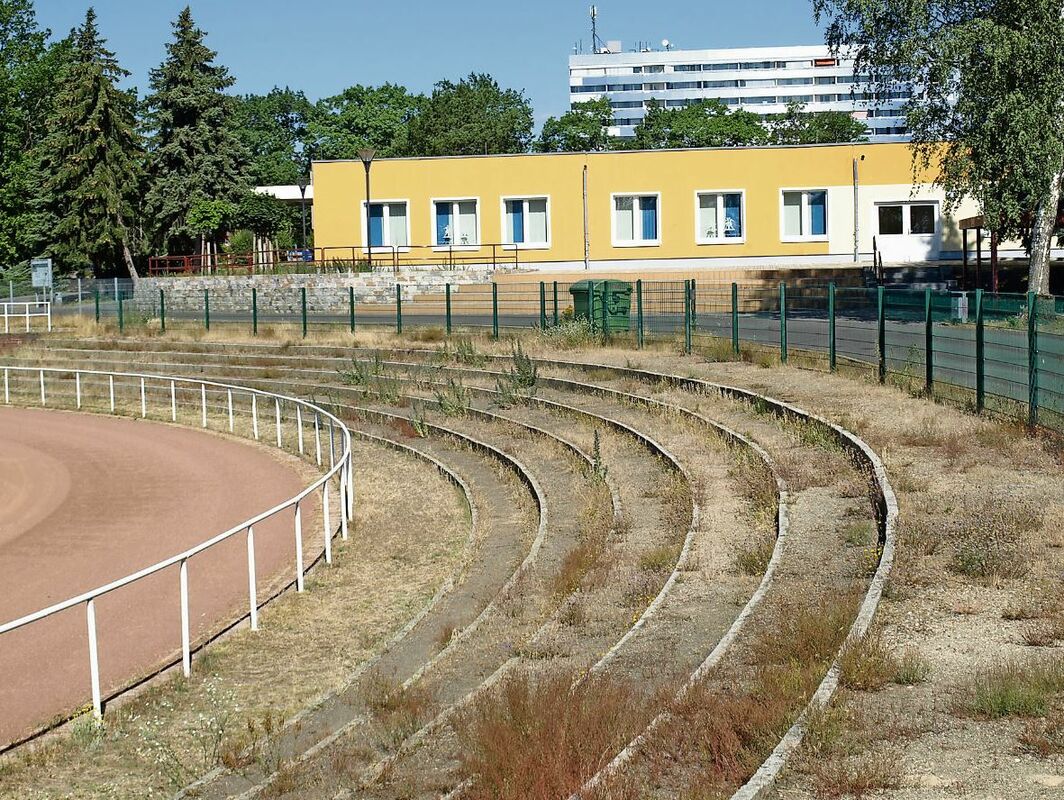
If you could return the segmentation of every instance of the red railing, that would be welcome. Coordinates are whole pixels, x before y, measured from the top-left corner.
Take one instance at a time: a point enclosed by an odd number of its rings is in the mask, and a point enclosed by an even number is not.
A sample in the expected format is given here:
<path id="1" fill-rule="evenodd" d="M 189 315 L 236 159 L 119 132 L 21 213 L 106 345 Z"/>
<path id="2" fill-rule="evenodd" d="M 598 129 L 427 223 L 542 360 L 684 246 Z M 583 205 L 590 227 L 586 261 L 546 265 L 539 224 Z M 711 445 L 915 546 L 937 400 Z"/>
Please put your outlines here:
<path id="1" fill-rule="evenodd" d="M 476 246 L 438 246 L 419 245 L 403 247 L 373 247 L 371 252 L 360 246 L 313 248 L 302 250 L 263 250 L 246 253 L 229 254 L 225 253 L 150 257 L 147 274 L 154 276 L 171 275 L 234 275 L 386 271 L 398 272 L 402 268 L 425 269 L 461 269 L 472 266 L 489 265 L 494 269 L 520 266 L 520 248 L 513 245 L 495 244 L 483 244 Z"/>

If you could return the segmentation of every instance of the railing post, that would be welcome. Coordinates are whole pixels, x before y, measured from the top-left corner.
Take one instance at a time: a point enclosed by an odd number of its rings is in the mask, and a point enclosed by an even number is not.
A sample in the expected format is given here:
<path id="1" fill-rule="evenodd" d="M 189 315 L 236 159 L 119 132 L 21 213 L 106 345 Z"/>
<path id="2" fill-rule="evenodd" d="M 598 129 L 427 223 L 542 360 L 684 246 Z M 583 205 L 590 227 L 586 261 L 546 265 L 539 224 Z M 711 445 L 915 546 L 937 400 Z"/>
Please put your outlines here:
<path id="1" fill-rule="evenodd" d="M 555 279 L 553 282 L 553 323 L 556 327 L 559 323 L 559 306 L 558 283 Z"/>
<path id="2" fill-rule="evenodd" d="M 252 311 L 253 335 L 258 335 L 258 312 L 257 291 L 257 287 L 252 287 Z"/>
<path id="3" fill-rule="evenodd" d="M 295 505 L 294 522 L 295 545 L 296 555 L 296 582 L 297 592 L 304 592 L 304 574 L 303 553 L 301 504 L 297 501 Z"/>
<path id="4" fill-rule="evenodd" d="M 176 387 L 176 382 L 172 380 L 170 382 L 171 410 L 172 422 L 176 423 L 177 419 Z"/>
<path id="5" fill-rule="evenodd" d="M 204 289 L 204 314 L 205 330 L 210 331 L 210 317 L 209 294 L 209 289 Z"/>
<path id="6" fill-rule="evenodd" d="M 255 552 L 255 542 L 253 525 L 247 528 L 247 556 L 248 578 L 249 612 L 250 630 L 258 631 L 257 600 L 257 586 Z"/>
<path id="7" fill-rule="evenodd" d="M 161 333 L 166 333 L 166 316 L 165 297 L 165 293 L 163 289 L 159 289 L 160 313 L 160 325 Z"/>
<path id="8" fill-rule="evenodd" d="M 233 394 L 232 389 L 227 389 L 227 402 L 228 424 L 228 428 L 230 433 L 234 432 L 234 426 L 235 422 L 234 417 Z"/>
<path id="9" fill-rule="evenodd" d="M 322 466 L 322 450 L 320 424 L 320 419 L 318 414 L 316 411 L 314 419 L 315 444 L 316 454 L 316 463 L 318 467 Z"/>
<path id="10" fill-rule="evenodd" d="M 983 289 L 975 289 L 975 333 L 976 387 L 976 413 L 982 413 L 985 405 L 985 349 L 984 328 Z"/>
<path id="11" fill-rule="evenodd" d="M 95 599 L 88 599 L 86 606 L 86 614 L 91 694 L 94 715 L 97 721 L 102 720 L 102 701 L 100 685 L 98 650 L 95 607 Z"/>
<path id="12" fill-rule="evenodd" d="M 643 288 L 642 279 L 637 279 L 636 284 L 636 298 L 637 320 L 636 334 L 637 342 L 637 348 L 642 349 L 644 346 L 644 320 L 643 297 Z"/>
<path id="13" fill-rule="evenodd" d="M 324 549 L 326 564 L 332 564 L 331 522 L 329 488 L 329 480 L 325 480 L 322 486 L 322 507 L 324 542 Z"/>
<path id="14" fill-rule="evenodd" d="M 925 290 L 924 305 L 925 309 L 925 393 L 930 397 L 933 393 L 933 325 L 932 302 L 932 289 L 928 286 Z"/>
<path id="15" fill-rule="evenodd" d="M 208 427 L 208 425 L 206 394 L 206 385 L 201 382 L 201 411 L 202 415 L 201 420 L 203 429 Z"/>
<path id="16" fill-rule="evenodd" d="M 828 286 L 828 334 L 829 356 L 829 369 L 832 373 L 837 371 L 836 330 L 836 286 L 835 282 L 830 282 Z"/>
<path id="17" fill-rule="evenodd" d="M 109 377 L 109 388 L 110 410 L 111 414 L 115 413 L 116 408 L 115 397 L 114 377 L 112 373 Z"/>
<path id="18" fill-rule="evenodd" d="M 546 286 L 544 281 L 539 281 L 539 303 L 540 329 L 545 331 L 547 327 L 546 300 Z"/>
<path id="19" fill-rule="evenodd" d="M 740 351 L 739 330 L 739 321 L 738 284 L 734 281 L 731 285 L 731 329 L 732 349 L 734 354 L 738 355 Z"/>
<path id="20" fill-rule="evenodd" d="M 1033 428 L 1038 424 L 1038 350 L 1037 327 L 1037 303 L 1038 295 L 1034 292 L 1028 292 L 1027 299 L 1028 321 L 1028 374 L 1029 402 L 1028 425 Z"/>
<path id="21" fill-rule="evenodd" d="M 252 404 L 252 413 L 253 435 L 257 442 L 260 438 L 257 410 L 257 394 L 253 393 L 251 394 Z"/>
<path id="22" fill-rule="evenodd" d="M 349 519 L 347 495 L 347 472 L 349 465 L 346 459 L 341 462 L 341 469 L 339 475 L 339 484 L 338 489 L 341 520 L 341 537 L 343 541 L 347 541 L 348 537 L 348 529 Z"/>
<path id="23" fill-rule="evenodd" d="M 301 311 L 302 333 L 302 338 L 306 338 L 308 330 L 307 307 L 307 291 L 306 287 L 301 287 Z"/>
<path id="24" fill-rule="evenodd" d="M 780 357 L 781 363 L 786 364 L 788 360 L 788 342 L 787 319 L 787 301 L 786 284 L 782 281 L 779 288 L 780 308 Z"/>
<path id="25" fill-rule="evenodd" d="M 348 291 L 349 309 L 349 329 L 352 334 L 355 332 L 355 290 L 353 286 L 351 286 Z"/>
<path id="26" fill-rule="evenodd" d="M 302 406 L 297 402 L 296 407 L 297 437 L 298 454 L 303 455 L 305 451 L 304 440 L 302 412 Z"/>
<path id="27" fill-rule="evenodd" d="M 276 445 L 279 449 L 283 447 L 281 411 L 280 399 L 275 397 L 275 413 L 276 435 Z"/>
<path id="28" fill-rule="evenodd" d="M 147 407 L 146 400 L 146 391 L 145 378 L 140 378 L 140 396 L 141 404 L 142 418 L 146 418 Z"/>
<path id="29" fill-rule="evenodd" d="M 448 336 L 452 334 L 452 308 L 451 285 L 449 282 L 445 284 L 445 329 Z"/>
<path id="30" fill-rule="evenodd" d="M 690 280 L 684 280 L 684 293 L 683 297 L 684 303 L 684 350 L 685 354 L 690 355 L 692 351 L 691 320 L 691 305 Z"/>
<path id="31" fill-rule="evenodd" d="M 878 361 L 878 379 L 881 384 L 885 382 L 887 372 L 886 355 L 885 328 L 885 301 L 884 288 L 880 285 L 877 289 L 877 339 Z"/>
<path id="32" fill-rule="evenodd" d="M 492 285 L 492 338 L 497 341 L 499 337 L 498 299 L 498 284 L 493 280 Z"/>
<path id="33" fill-rule="evenodd" d="M 396 334 L 402 334 L 402 303 L 401 286 L 397 282 L 395 286 L 396 298 Z"/>
<path id="34" fill-rule="evenodd" d="M 188 678 L 191 672 L 190 629 L 188 574 L 187 558 L 181 560 L 179 568 L 180 603 L 182 658 L 182 667 L 184 676 Z"/>
<path id="35" fill-rule="evenodd" d="M 76 408 L 80 410 L 82 406 L 81 387 L 81 372 L 75 372 L 76 398 Z"/>

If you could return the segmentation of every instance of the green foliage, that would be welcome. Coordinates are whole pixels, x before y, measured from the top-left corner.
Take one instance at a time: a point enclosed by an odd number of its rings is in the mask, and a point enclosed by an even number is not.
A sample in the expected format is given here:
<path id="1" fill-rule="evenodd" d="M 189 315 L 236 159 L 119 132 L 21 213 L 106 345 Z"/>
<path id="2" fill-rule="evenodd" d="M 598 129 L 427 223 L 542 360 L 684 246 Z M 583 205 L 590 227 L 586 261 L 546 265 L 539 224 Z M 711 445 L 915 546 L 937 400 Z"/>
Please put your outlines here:
<path id="1" fill-rule="evenodd" d="M 219 236 L 229 227 L 236 213 L 236 208 L 234 204 L 224 200 L 197 199 L 192 204 L 186 217 L 185 224 L 194 233 L 211 238 Z"/>
<path id="2" fill-rule="evenodd" d="M 214 63 L 216 53 L 204 45 L 205 33 L 194 24 L 190 9 L 186 6 L 173 25 L 175 38 L 167 46 L 167 57 L 161 66 L 151 72 L 150 85 L 152 92 L 146 99 L 146 125 L 150 132 L 148 164 L 149 186 L 144 199 L 156 247 L 172 252 L 192 252 L 196 243 L 197 232 L 188 226 L 189 212 L 197 201 L 210 200 L 237 203 L 249 187 L 247 168 L 248 155 L 233 131 L 236 99 L 224 92 L 234 84 L 226 68 Z"/>
<path id="3" fill-rule="evenodd" d="M 515 340 L 512 351 L 513 364 L 504 377 L 496 381 L 500 405 L 507 407 L 526 401 L 535 395 L 538 381 L 538 365 L 523 349 L 520 340 Z"/>
<path id="4" fill-rule="evenodd" d="M 409 93 L 405 87 L 387 83 L 378 87 L 355 85 L 334 96 L 323 99 L 317 103 L 307 125 L 308 146 L 314 159 L 355 159 L 360 148 L 373 147 L 381 158 L 411 155 L 408 137 L 408 126 L 426 100 L 423 96 Z"/>
<path id="5" fill-rule="evenodd" d="M 62 271 L 90 268 L 109 273 L 124 262 L 131 275 L 136 276 L 132 260 L 130 223 L 135 217 L 140 175 L 141 143 L 136 130 L 136 97 L 132 92 L 118 89 L 116 83 L 128 75 L 105 45 L 97 30 L 95 13 L 90 7 L 81 28 L 76 31 L 71 62 L 63 74 L 63 83 L 48 121 L 46 138 L 40 145 L 43 191 L 42 205 L 51 222 L 46 251 L 56 258 Z"/>
<path id="6" fill-rule="evenodd" d="M 693 148 L 759 145 L 769 142 L 769 133 L 761 123 L 760 117 L 754 113 L 742 110 L 731 110 L 719 100 L 703 100 L 681 108 L 667 109 L 655 100 L 649 103 L 645 117 L 636 128 L 632 146 L 636 149 Z"/>
<path id="7" fill-rule="evenodd" d="M 545 122 L 540 136 L 534 145 L 537 152 L 594 152 L 615 149 L 617 144 L 608 134 L 608 129 L 613 123 L 613 113 L 608 98 L 602 98 L 586 102 L 574 104 L 572 108 L 559 118 L 551 117 Z"/>
<path id="8" fill-rule="evenodd" d="M 772 143 L 790 145 L 857 142 L 866 141 L 868 130 L 864 122 L 854 118 L 852 114 L 841 111 L 806 112 L 804 104 L 793 102 L 788 104 L 787 111 L 782 114 L 769 116 L 766 120 Z"/>
<path id="9" fill-rule="evenodd" d="M 447 387 L 442 390 L 436 390 L 434 394 L 440 410 L 447 416 L 466 416 L 470 406 L 472 394 L 470 389 L 465 387 L 461 380 L 449 379 Z"/>
<path id="10" fill-rule="evenodd" d="M 238 226 L 245 228 L 260 236 L 273 237 L 279 232 L 291 226 L 289 211 L 282 202 L 271 196 L 254 192 L 245 192 L 240 197 L 234 209 L 233 219 Z"/>
<path id="11" fill-rule="evenodd" d="M 264 95 L 247 94 L 236 101 L 234 112 L 234 129 L 249 157 L 248 174 L 255 185 L 292 185 L 309 175 L 310 165 L 309 129 L 316 112 L 315 106 L 306 97 L 302 91 L 276 87 Z"/>
<path id="12" fill-rule="evenodd" d="M 872 74 L 872 93 L 890 92 L 905 84 L 921 89 L 907 107 L 907 124 L 913 138 L 917 167 L 934 170 L 952 209 L 968 194 L 978 199 L 989 227 L 1006 238 L 1019 234 L 1026 214 L 1052 198 L 1050 188 L 1058 178 L 1064 159 L 1064 26 L 1059 0 L 983 0 L 960 3 L 949 0 L 813 0 L 817 22 L 827 23 L 827 39 L 832 46 L 853 48 L 859 72 Z"/>
<path id="13" fill-rule="evenodd" d="M 418 114 L 411 119 L 408 130 L 411 153 L 419 156 L 468 155 L 526 152 L 532 139 L 533 117 L 531 106 L 522 90 L 502 89 L 490 75 L 473 73 L 456 83 L 446 80 L 438 83 Z"/>

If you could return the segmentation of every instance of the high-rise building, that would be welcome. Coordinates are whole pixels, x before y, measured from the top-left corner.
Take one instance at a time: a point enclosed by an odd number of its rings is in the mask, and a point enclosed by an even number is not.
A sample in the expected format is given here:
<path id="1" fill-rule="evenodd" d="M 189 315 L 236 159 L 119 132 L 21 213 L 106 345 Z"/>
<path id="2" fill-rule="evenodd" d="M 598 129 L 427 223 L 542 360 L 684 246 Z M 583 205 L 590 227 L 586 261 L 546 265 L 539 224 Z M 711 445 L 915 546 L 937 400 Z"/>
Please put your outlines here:
<path id="1" fill-rule="evenodd" d="M 846 111 L 867 124 L 871 142 L 907 141 L 908 137 L 903 109 L 912 92 L 902 88 L 873 97 L 866 82 L 854 73 L 854 60 L 832 53 L 825 45 L 703 50 L 639 49 L 625 53 L 619 41 L 596 47 L 597 53 L 572 55 L 569 60 L 570 104 L 606 97 L 610 102 L 615 117 L 611 135 L 630 139 L 652 99 L 667 108 L 683 107 L 699 100 L 716 99 L 733 108 L 749 111 L 764 117 L 785 112 L 789 102 L 803 103 L 806 111 Z"/>

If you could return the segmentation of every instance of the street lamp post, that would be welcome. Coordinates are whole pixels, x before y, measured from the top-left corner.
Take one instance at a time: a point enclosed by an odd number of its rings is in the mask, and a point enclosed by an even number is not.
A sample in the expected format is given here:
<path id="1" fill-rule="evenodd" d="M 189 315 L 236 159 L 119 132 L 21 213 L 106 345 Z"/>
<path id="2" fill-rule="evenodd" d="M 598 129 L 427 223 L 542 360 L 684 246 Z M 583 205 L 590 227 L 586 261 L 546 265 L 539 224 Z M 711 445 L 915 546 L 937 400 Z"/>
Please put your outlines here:
<path id="1" fill-rule="evenodd" d="M 301 197 L 302 233 L 301 248 L 305 251 L 307 244 L 306 211 L 306 190 L 309 184 L 306 177 L 300 177 L 297 185 L 299 189 Z"/>
<path id="2" fill-rule="evenodd" d="M 371 271 L 373 266 L 372 248 L 372 244 L 370 236 L 371 224 L 371 196 L 370 173 L 371 165 L 375 155 L 375 149 L 370 147 L 357 150 L 357 155 L 363 163 L 365 168 L 366 196 L 365 216 L 366 222 L 365 239 L 367 254 L 368 265 Z"/>

